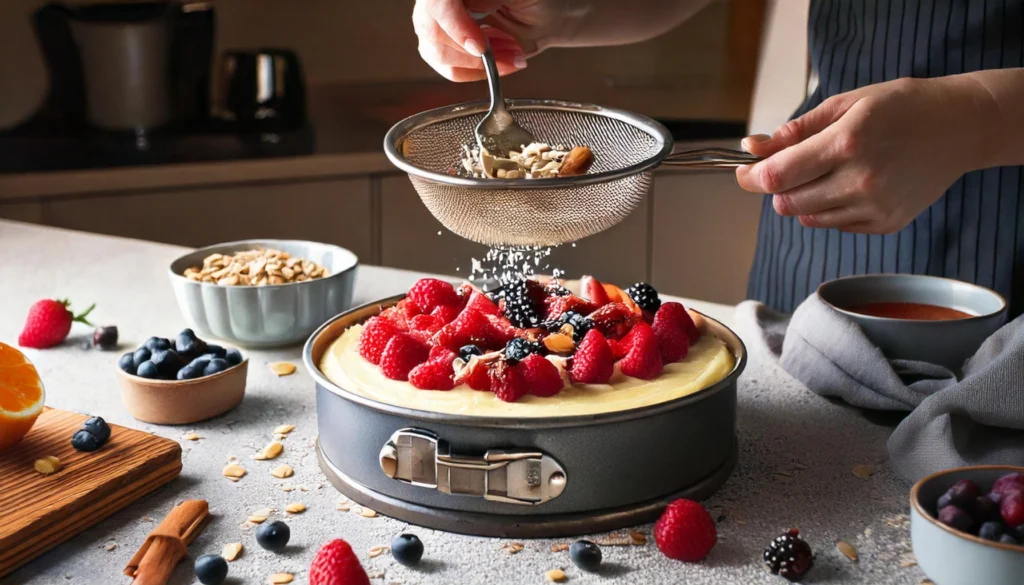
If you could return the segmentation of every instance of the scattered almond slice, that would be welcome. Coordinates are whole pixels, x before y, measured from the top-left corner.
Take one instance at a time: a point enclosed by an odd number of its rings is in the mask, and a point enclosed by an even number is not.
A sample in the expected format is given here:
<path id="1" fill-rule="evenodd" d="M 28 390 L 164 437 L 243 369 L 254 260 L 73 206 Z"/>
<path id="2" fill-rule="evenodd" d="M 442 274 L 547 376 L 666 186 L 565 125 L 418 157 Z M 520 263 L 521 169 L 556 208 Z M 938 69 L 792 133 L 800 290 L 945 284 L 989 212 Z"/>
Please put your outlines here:
<path id="1" fill-rule="evenodd" d="M 241 466 L 235 463 L 230 463 L 222 470 L 222 475 L 234 481 L 237 481 L 247 474 L 246 470 Z"/>
<path id="2" fill-rule="evenodd" d="M 280 490 L 287 493 L 292 492 L 295 488 L 291 485 L 286 483 L 280 486 Z"/>
<path id="3" fill-rule="evenodd" d="M 370 558 L 375 558 L 383 554 L 389 550 L 389 547 L 385 546 L 372 546 L 369 550 L 368 554 Z"/>
<path id="4" fill-rule="evenodd" d="M 276 435 L 280 435 L 287 434 L 294 430 L 294 425 L 286 424 L 276 426 L 273 432 Z"/>
<path id="5" fill-rule="evenodd" d="M 183 436 L 184 441 L 185 440 L 193 441 L 197 441 L 201 439 L 201 438 L 197 433 L 193 432 L 190 432 Z"/>
<path id="6" fill-rule="evenodd" d="M 60 460 L 55 456 L 46 456 L 34 461 L 34 469 L 39 473 L 45 475 L 50 475 L 59 472 L 62 468 Z"/>
<path id="7" fill-rule="evenodd" d="M 109 552 L 115 550 L 119 544 L 113 541 L 106 543 L 105 550 Z"/>
<path id="8" fill-rule="evenodd" d="M 853 467 L 852 471 L 855 475 L 861 479 L 866 480 L 875 472 L 875 466 L 868 464 L 861 465 L 857 465 Z"/>
<path id="9" fill-rule="evenodd" d="M 517 542 L 508 543 L 501 548 L 505 549 L 511 556 L 520 552 L 524 549 L 524 544 Z"/>
<path id="10" fill-rule="evenodd" d="M 359 507 L 354 510 L 358 515 L 367 518 L 374 518 L 378 516 L 377 512 L 369 508 L 363 507 Z"/>
<path id="11" fill-rule="evenodd" d="M 257 524 L 253 523 L 249 521 L 247 521 L 240 525 L 240 528 L 244 530 L 249 530 L 255 527 Z"/>
<path id="12" fill-rule="evenodd" d="M 851 561 L 856 562 L 860 559 L 855 548 L 850 544 L 845 541 L 839 540 L 836 545 L 838 550 Z"/>
<path id="13" fill-rule="evenodd" d="M 356 506 L 355 502 L 347 498 L 343 497 L 338 500 L 336 507 L 337 510 L 347 512 Z"/>
<path id="14" fill-rule="evenodd" d="M 269 581 L 270 585 L 284 585 L 293 581 L 293 575 L 289 573 L 277 573 L 270 576 Z"/>
<path id="15" fill-rule="evenodd" d="M 568 578 L 566 574 L 560 569 L 553 569 L 545 572 L 545 578 L 550 582 L 558 583 L 565 582 Z"/>
<path id="16" fill-rule="evenodd" d="M 230 562 L 236 560 L 240 555 L 243 550 L 243 546 L 242 543 L 229 543 L 223 547 L 221 556 L 227 561 Z"/>
<path id="17" fill-rule="evenodd" d="M 647 541 L 646 535 L 642 532 L 635 530 L 630 530 L 629 533 L 630 538 L 633 544 L 637 546 L 645 545 Z"/>
<path id="18" fill-rule="evenodd" d="M 296 502 L 289 504 L 285 507 L 285 511 L 291 514 L 298 514 L 303 512 L 306 510 L 306 506 L 300 502 Z"/>
<path id="19" fill-rule="evenodd" d="M 911 552 L 909 553 L 905 553 L 900 556 L 899 566 L 902 568 L 907 568 L 912 567 L 917 565 L 916 556 Z"/>
<path id="20" fill-rule="evenodd" d="M 374 579 L 383 579 L 385 575 L 384 571 L 371 571 L 366 573 L 370 580 Z"/>
<path id="21" fill-rule="evenodd" d="M 247 522 L 251 524 L 261 524 L 267 520 L 268 516 L 252 515 L 247 518 Z"/>
<path id="22" fill-rule="evenodd" d="M 284 448 L 283 444 L 277 441 L 272 441 L 261 451 L 254 455 L 254 459 L 259 460 L 269 460 L 274 459 L 282 453 Z"/>
<path id="23" fill-rule="evenodd" d="M 279 377 L 281 377 L 293 374 L 296 370 L 296 366 L 289 362 L 274 362 L 269 365 L 271 371 Z"/>
<path id="24" fill-rule="evenodd" d="M 551 552 L 556 553 L 563 552 L 569 550 L 570 545 L 566 543 L 557 543 L 551 545 Z"/>
<path id="25" fill-rule="evenodd" d="M 282 464 L 276 468 L 271 472 L 271 475 L 277 478 L 282 479 L 294 476 L 294 472 L 292 468 L 286 464 Z"/>

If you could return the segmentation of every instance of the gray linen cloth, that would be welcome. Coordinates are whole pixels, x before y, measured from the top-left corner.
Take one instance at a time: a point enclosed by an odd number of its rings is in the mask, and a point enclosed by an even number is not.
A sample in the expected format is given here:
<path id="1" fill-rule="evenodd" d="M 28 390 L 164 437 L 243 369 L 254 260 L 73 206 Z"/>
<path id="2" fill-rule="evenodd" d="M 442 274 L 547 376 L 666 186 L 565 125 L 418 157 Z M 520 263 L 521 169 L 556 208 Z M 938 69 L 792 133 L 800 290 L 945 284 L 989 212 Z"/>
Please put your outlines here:
<path id="1" fill-rule="evenodd" d="M 965 364 L 959 377 L 944 367 L 929 363 L 887 359 L 878 348 L 870 343 L 856 324 L 811 295 L 790 317 L 751 300 L 737 306 L 737 328 L 747 344 L 760 344 L 756 349 L 773 357 L 784 370 L 808 388 L 821 396 L 837 397 L 854 406 L 869 409 L 909 411 L 886 443 L 893 470 L 911 483 L 935 471 L 966 465 L 989 464 L 1024 465 L 1024 315 L 995 332 Z"/>

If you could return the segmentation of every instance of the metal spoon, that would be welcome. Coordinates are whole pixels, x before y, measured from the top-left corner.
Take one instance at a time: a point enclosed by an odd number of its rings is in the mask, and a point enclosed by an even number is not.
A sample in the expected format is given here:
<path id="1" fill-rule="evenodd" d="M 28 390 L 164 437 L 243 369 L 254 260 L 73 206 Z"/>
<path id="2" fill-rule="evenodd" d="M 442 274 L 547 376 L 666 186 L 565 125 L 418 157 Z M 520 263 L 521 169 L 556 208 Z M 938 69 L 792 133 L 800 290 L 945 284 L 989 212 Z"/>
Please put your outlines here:
<path id="1" fill-rule="evenodd" d="M 507 108 L 501 92 L 498 69 L 489 43 L 482 57 L 490 90 L 491 102 L 489 112 L 476 127 L 475 131 L 478 145 L 493 156 L 508 158 L 510 150 L 521 151 L 524 146 L 534 142 L 534 137 L 527 131 L 517 124 Z"/>

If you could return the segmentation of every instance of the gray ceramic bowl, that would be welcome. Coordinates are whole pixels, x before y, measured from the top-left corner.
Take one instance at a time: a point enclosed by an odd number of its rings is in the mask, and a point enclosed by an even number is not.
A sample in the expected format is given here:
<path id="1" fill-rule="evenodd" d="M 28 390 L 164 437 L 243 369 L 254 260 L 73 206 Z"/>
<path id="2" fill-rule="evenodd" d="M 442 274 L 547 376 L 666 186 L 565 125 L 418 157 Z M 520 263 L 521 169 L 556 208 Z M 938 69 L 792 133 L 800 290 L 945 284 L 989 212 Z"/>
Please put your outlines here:
<path id="1" fill-rule="evenodd" d="M 214 245 L 196 250 L 176 259 L 169 268 L 169 275 L 179 307 L 188 325 L 202 337 L 213 337 L 247 348 L 263 348 L 287 346 L 305 341 L 314 330 L 329 319 L 350 308 L 358 262 L 357 257 L 349 250 L 333 245 L 295 240 L 245 240 Z M 313 261 L 325 267 L 329 273 L 328 277 L 296 283 L 260 286 L 226 286 L 192 281 L 182 276 L 186 268 L 201 266 L 204 258 L 215 253 L 229 254 L 261 247 L 279 249 L 293 256 Z"/>
<path id="2" fill-rule="evenodd" d="M 985 493 L 1000 476 L 1016 472 L 1024 472 L 1024 468 L 1008 466 L 982 466 L 953 469 L 936 473 L 921 480 L 912 488 L 910 496 L 912 547 L 919 566 L 936 585 L 1021 585 L 1024 581 L 1024 547 L 992 542 L 958 531 L 938 522 L 932 515 L 932 510 L 939 496 L 960 479 L 969 479 L 977 483 Z"/>
<path id="3" fill-rule="evenodd" d="M 983 342 L 1005 322 L 1007 305 L 1000 295 L 983 287 L 951 279 L 922 275 L 881 274 L 852 276 L 825 282 L 816 291 L 820 299 L 858 324 L 868 338 L 890 358 L 923 361 L 942 365 L 954 371 L 959 371 L 965 360 L 973 355 Z M 928 304 L 959 310 L 975 316 L 969 318 L 938 321 L 923 321 L 869 316 L 845 310 L 852 306 L 880 302 L 903 302 Z"/>

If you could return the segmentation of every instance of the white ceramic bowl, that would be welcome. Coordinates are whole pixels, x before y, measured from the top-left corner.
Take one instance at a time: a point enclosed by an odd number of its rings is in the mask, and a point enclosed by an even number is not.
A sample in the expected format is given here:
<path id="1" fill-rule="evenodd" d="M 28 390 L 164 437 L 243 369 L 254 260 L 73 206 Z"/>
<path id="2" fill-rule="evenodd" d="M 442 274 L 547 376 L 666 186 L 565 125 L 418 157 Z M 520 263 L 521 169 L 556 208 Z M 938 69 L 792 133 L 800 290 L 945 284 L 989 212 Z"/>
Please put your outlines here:
<path id="1" fill-rule="evenodd" d="M 212 337 L 246 348 L 282 347 L 303 342 L 321 324 L 350 308 L 359 258 L 350 251 L 334 245 L 296 240 L 245 240 L 214 245 L 196 250 L 178 258 L 169 266 L 169 275 L 179 307 L 188 325 L 201 337 Z M 204 258 L 214 253 L 229 254 L 259 248 L 272 248 L 286 252 L 293 256 L 315 262 L 327 268 L 329 277 L 287 284 L 259 286 L 228 286 L 192 281 L 182 275 L 187 268 L 201 266 Z"/>
<path id="2" fill-rule="evenodd" d="M 1024 581 L 1024 547 L 992 542 L 956 530 L 941 523 L 932 515 L 935 502 L 946 490 L 959 480 L 968 479 L 977 483 L 985 494 L 999 477 L 1012 473 L 1024 473 L 1024 468 L 1009 466 L 980 466 L 952 469 L 936 473 L 921 480 L 912 488 L 910 496 L 912 546 L 919 566 L 936 585 L 1021 585 Z"/>

